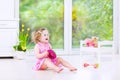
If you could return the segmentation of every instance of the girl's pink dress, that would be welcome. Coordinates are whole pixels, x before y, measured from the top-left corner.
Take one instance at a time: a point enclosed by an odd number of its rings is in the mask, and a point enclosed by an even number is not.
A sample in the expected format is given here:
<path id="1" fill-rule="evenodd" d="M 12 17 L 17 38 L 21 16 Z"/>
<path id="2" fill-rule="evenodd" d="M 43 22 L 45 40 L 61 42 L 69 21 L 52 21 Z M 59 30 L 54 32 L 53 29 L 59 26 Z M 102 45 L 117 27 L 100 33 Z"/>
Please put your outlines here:
<path id="1" fill-rule="evenodd" d="M 35 44 L 39 46 L 39 54 L 41 54 L 46 51 L 49 50 L 51 45 L 49 44 L 51 43 L 48 43 L 44 44 L 39 42 L 38 44 Z M 35 66 L 32 68 L 35 70 L 40 70 L 41 65 L 42 65 L 46 58 L 48 58 L 48 57 L 44 58 L 37 58 L 37 60 Z M 54 63 L 56 63 L 57 58 L 53 59 L 50 60 Z M 49 59 L 50 59 L 51 58 L 49 58 Z"/>

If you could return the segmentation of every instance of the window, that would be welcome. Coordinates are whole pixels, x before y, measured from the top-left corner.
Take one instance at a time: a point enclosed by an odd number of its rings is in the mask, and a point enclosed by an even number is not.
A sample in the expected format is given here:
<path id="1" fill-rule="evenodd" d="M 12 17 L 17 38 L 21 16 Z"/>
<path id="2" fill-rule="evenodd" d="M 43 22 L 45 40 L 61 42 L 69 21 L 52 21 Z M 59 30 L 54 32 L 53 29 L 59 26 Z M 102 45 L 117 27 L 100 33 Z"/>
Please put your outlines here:
<path id="1" fill-rule="evenodd" d="M 89 38 L 93 36 L 95 36 L 99 38 L 99 40 L 111 40 L 109 41 L 113 40 L 113 4 L 112 0 L 72 0 L 72 47 L 75 48 L 79 47 L 79 44 L 80 40 L 85 40 L 83 39 Z"/>
<path id="2" fill-rule="evenodd" d="M 64 34 L 64 0 L 35 0 L 31 1 L 27 0 L 21 0 L 20 3 L 20 24 L 24 24 L 26 28 L 27 27 L 30 27 L 31 29 L 31 33 L 34 29 L 42 27 L 47 27 L 50 33 L 50 43 L 51 43 L 53 48 L 62 48 L 63 50 L 64 46 L 64 36 L 63 38 Z M 28 47 L 33 48 L 33 44 L 34 45 L 29 39 L 28 46 Z"/>
<path id="3" fill-rule="evenodd" d="M 50 38 L 51 44 L 52 44 L 54 49 L 64 49 L 65 53 L 69 54 L 70 53 L 75 53 L 70 51 L 74 51 L 74 49 L 79 51 L 79 46 L 80 40 L 85 39 L 92 36 L 96 36 L 99 37 L 99 40 L 111 40 L 115 41 L 115 49 L 118 49 L 118 45 L 117 47 L 118 41 L 118 37 L 117 39 L 118 33 L 118 29 L 119 23 L 118 19 L 117 19 L 119 15 L 118 13 L 119 9 L 118 6 L 119 5 L 118 0 L 39 0 L 35 1 L 37 0 L 30 1 L 28 0 L 21 0 L 20 5 L 20 18 L 21 18 L 20 22 L 25 24 L 26 27 L 30 27 L 31 29 L 31 31 L 39 27 L 47 27 L 50 31 Z M 28 45 L 32 45 L 34 44 L 30 44 Z"/>

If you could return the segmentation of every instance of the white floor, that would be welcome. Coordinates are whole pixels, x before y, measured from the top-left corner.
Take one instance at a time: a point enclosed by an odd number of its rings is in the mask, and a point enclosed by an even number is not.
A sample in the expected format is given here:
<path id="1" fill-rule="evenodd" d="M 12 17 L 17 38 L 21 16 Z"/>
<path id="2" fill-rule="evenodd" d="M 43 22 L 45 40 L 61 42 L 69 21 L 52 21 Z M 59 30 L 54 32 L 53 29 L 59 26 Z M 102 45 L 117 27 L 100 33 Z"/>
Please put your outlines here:
<path id="1" fill-rule="evenodd" d="M 74 55 L 70 56 L 60 56 L 62 57 L 78 68 L 79 69 L 75 72 L 72 72 L 65 68 L 64 69 L 61 73 L 57 73 L 51 70 L 41 71 L 34 71 L 32 70 L 32 66 L 33 66 L 35 62 L 35 58 L 32 56 L 25 57 L 27 58 L 23 60 L 11 59 L 0 59 L 0 80 L 120 80 L 120 58 L 119 56 L 115 56 L 114 59 L 109 56 L 102 56 L 99 65 L 100 66 L 96 69 L 95 69 L 91 66 L 90 66 L 86 68 L 83 67 L 83 64 L 86 62 L 91 64 L 95 63 L 95 57 L 87 55 L 85 57 L 85 55 L 81 58 L 80 59 L 80 55 Z"/>

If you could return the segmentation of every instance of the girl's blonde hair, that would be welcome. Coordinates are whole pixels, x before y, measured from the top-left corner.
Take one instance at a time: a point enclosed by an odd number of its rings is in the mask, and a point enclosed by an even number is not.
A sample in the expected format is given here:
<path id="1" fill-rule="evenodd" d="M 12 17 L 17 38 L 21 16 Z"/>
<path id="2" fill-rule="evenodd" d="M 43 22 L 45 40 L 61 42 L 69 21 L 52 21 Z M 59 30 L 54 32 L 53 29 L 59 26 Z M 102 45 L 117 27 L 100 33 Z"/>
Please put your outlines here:
<path id="1" fill-rule="evenodd" d="M 41 36 L 41 34 L 44 30 L 48 30 L 45 28 L 41 28 L 39 29 L 38 29 L 33 32 L 32 33 L 32 41 L 35 43 L 37 43 L 41 41 L 39 40 Z"/>

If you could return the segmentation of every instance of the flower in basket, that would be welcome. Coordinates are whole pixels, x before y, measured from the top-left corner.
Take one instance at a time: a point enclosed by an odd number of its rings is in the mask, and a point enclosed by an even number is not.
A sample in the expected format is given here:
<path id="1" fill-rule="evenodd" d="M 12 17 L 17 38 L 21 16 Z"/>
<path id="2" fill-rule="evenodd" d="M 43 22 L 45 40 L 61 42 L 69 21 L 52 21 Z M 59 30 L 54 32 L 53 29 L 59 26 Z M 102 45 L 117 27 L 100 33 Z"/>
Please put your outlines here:
<path id="1" fill-rule="evenodd" d="M 25 29 L 25 27 L 23 23 L 19 32 L 18 39 L 18 40 L 17 44 L 13 46 L 14 50 L 17 51 L 21 51 L 25 52 L 27 49 L 26 45 L 28 40 L 30 28 Z M 26 31 L 25 32 L 25 30 L 26 30 Z"/>

